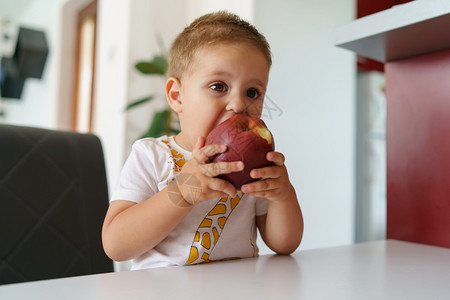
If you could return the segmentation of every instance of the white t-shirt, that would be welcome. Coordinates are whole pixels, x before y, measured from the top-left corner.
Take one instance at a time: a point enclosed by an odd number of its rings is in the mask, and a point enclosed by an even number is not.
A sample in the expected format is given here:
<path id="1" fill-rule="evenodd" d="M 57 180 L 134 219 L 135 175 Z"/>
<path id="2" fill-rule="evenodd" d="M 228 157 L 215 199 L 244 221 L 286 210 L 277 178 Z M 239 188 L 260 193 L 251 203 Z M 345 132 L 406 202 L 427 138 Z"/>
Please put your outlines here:
<path id="1" fill-rule="evenodd" d="M 186 265 L 218 260 L 258 256 L 258 249 L 256 243 L 256 230 L 255 217 L 267 213 L 268 200 L 243 194 L 239 190 L 237 198 L 226 197 L 208 200 L 195 205 L 191 211 L 164 240 L 155 247 L 142 255 L 132 260 L 132 270 L 174 265 Z M 178 146 L 173 137 L 164 136 L 159 138 L 147 138 L 136 141 L 120 175 L 119 181 L 112 195 L 111 200 L 126 200 L 138 203 L 144 201 L 163 189 L 176 177 L 184 164 L 191 157 L 191 153 Z"/>

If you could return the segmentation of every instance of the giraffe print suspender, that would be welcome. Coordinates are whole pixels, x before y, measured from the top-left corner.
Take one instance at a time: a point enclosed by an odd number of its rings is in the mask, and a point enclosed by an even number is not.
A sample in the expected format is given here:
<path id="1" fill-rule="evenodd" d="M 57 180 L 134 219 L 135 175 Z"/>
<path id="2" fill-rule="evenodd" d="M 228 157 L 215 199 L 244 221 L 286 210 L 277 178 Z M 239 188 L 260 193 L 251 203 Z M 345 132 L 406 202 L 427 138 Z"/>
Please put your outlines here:
<path id="1" fill-rule="evenodd" d="M 193 238 L 188 259 L 186 265 L 210 262 L 210 256 L 221 235 L 222 232 L 229 217 L 242 198 L 243 194 L 239 191 L 237 196 L 233 198 L 231 197 L 226 197 L 220 198 L 216 204 L 208 213 L 200 223 Z M 170 145 L 168 140 L 162 140 L 162 142 L 166 144 L 170 151 L 174 162 L 174 170 L 176 173 L 180 172 L 183 166 L 186 162 L 182 154 L 177 151 Z"/>

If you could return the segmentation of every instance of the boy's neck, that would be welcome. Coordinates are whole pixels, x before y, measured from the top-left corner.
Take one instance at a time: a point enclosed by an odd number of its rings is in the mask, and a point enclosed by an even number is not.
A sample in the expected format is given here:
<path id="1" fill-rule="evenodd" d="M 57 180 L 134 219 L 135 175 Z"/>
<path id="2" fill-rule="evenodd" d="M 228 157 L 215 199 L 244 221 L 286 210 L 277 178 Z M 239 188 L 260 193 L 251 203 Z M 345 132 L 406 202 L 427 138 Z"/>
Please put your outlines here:
<path id="1" fill-rule="evenodd" d="M 183 131 L 179 132 L 174 138 L 174 140 L 178 146 L 187 151 L 192 152 L 193 148 L 193 146 L 189 141 L 189 140 L 183 133 Z"/>

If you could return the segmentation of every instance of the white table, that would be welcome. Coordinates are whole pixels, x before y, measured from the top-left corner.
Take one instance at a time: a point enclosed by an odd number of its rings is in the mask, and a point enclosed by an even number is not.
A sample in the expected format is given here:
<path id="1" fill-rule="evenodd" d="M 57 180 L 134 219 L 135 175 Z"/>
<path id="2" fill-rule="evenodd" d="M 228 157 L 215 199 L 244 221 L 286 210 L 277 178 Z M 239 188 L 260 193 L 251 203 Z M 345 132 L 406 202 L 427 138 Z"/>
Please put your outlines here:
<path id="1" fill-rule="evenodd" d="M 450 249 L 390 240 L 314 250 L 299 251 L 290 256 L 262 256 L 255 258 L 193 266 L 161 268 L 137 271 L 119 272 L 6 285 L 0 286 L 0 299 L 124 299 L 128 300 L 137 299 L 299 299 L 334 299 L 397 299 L 450 299 Z"/>

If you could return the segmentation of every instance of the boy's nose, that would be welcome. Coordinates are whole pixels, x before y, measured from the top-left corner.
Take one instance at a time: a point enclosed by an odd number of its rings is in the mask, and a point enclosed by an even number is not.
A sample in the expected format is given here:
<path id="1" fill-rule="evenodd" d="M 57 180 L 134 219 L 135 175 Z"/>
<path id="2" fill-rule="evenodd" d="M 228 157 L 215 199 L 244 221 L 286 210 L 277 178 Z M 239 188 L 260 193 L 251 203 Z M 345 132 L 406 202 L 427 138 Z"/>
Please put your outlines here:
<path id="1" fill-rule="evenodd" d="M 235 113 L 242 113 L 246 111 L 247 107 L 247 102 L 244 96 L 234 96 L 229 102 L 226 108 L 228 112 L 229 111 L 233 111 Z"/>

